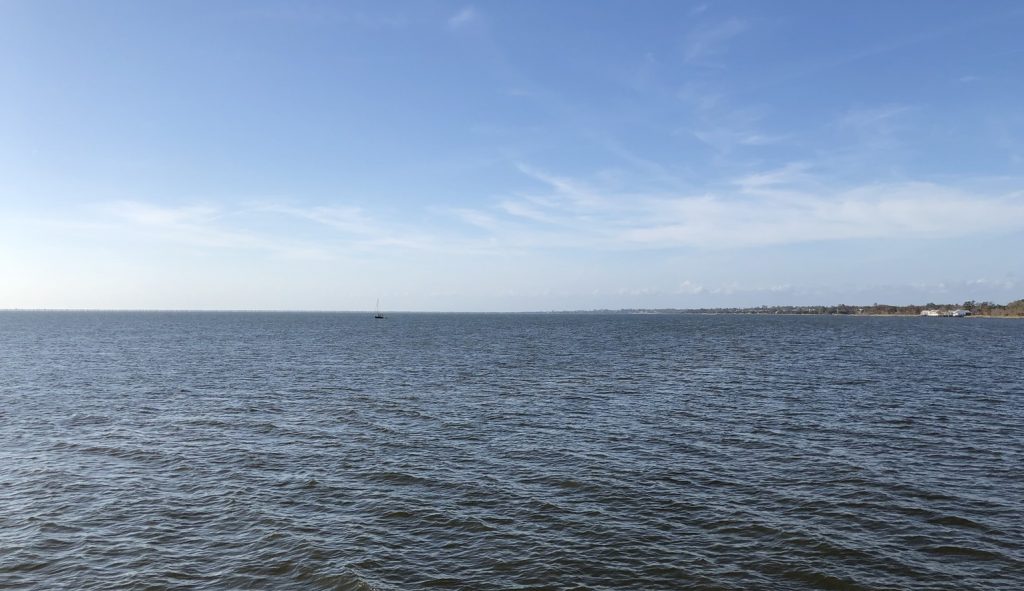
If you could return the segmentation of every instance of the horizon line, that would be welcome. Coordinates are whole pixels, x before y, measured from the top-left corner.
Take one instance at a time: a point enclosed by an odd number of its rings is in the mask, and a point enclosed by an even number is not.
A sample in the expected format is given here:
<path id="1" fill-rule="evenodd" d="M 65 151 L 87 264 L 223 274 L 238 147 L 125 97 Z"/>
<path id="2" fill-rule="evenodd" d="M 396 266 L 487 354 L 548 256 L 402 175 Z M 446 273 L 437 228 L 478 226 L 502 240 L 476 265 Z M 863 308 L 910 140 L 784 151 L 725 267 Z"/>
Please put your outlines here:
<path id="1" fill-rule="evenodd" d="M 704 310 L 748 310 L 782 308 L 876 307 L 881 306 L 908 307 L 927 307 L 926 303 L 890 304 L 876 302 L 871 304 L 767 304 L 744 306 L 657 307 L 588 308 L 508 311 L 494 310 L 394 310 L 386 314 L 540 314 L 596 312 L 649 311 L 660 311 L 664 310 L 682 312 Z M 0 308 L 0 312 L 125 312 L 180 313 L 288 313 L 353 314 L 374 314 L 373 309 L 359 310 L 248 308 L 57 308 L 16 308 Z M 938 303 L 930 302 L 933 306 L 940 307 L 960 306 L 960 303 Z M 997 306 L 1005 306 L 1017 300 L 1011 300 L 1005 303 L 987 302 Z"/>

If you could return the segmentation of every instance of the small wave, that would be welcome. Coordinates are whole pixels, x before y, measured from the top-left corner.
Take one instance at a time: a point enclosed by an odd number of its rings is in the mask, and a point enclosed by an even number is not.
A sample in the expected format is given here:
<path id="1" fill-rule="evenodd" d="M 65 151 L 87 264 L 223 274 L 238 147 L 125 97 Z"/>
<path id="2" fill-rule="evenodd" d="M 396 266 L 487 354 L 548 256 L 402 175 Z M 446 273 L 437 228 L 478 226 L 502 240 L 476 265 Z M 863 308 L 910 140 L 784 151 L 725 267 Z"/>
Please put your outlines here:
<path id="1" fill-rule="evenodd" d="M 296 576 L 297 580 L 308 584 L 310 589 L 329 589 L 333 591 L 379 591 L 378 588 L 351 572 L 335 573 L 317 573 L 303 574 Z"/>
<path id="2" fill-rule="evenodd" d="M 991 529 L 984 525 L 964 517 L 954 516 L 940 516 L 927 520 L 931 523 L 935 524 L 982 530 L 986 530 Z"/>
<path id="3" fill-rule="evenodd" d="M 107 425 L 113 423 L 114 419 L 110 416 L 84 413 L 75 413 L 66 420 L 66 426 L 86 426 Z"/>
<path id="4" fill-rule="evenodd" d="M 951 545 L 936 545 L 923 548 L 923 551 L 936 555 L 943 556 L 956 556 L 980 559 L 981 560 L 999 560 L 1005 558 L 1002 554 L 986 550 L 961 546 Z"/>
<path id="5" fill-rule="evenodd" d="M 844 579 L 821 572 L 802 569 L 791 569 L 780 573 L 784 578 L 809 584 L 813 586 L 813 588 L 833 591 L 868 591 L 870 588 L 851 580 Z"/>
<path id="6" fill-rule="evenodd" d="M 27 561 L 17 562 L 8 566 L 0 566 L 0 572 L 15 573 L 30 573 L 47 567 L 50 563 L 36 560 L 25 560 Z"/>
<path id="7" fill-rule="evenodd" d="M 426 485 L 435 484 L 434 480 L 424 478 L 403 472 L 395 471 L 387 471 L 383 472 L 371 472 L 366 476 L 372 480 L 391 484 L 410 485 Z"/>

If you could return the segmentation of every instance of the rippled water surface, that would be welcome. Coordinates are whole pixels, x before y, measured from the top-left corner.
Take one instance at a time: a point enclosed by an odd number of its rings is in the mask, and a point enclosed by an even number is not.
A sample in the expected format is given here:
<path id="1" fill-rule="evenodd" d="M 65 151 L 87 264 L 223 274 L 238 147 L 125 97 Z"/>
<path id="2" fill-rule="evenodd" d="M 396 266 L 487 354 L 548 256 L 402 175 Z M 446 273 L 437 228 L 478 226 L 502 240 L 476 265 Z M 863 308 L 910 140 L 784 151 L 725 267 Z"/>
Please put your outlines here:
<path id="1" fill-rule="evenodd" d="M 631 315 L 394 315 L 382 321 L 363 314 L 2 312 L 0 316 L 0 589 L 608 589 L 1024 589 L 1024 321 L 984 319 Z"/>

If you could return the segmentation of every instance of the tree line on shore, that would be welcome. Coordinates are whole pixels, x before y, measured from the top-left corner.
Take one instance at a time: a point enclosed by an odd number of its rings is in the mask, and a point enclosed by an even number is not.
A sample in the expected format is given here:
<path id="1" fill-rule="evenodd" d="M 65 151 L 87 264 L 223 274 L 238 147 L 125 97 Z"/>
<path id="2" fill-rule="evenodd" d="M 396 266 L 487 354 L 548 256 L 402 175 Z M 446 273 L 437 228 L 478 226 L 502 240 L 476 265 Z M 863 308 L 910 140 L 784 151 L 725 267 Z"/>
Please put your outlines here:
<path id="1" fill-rule="evenodd" d="M 875 304 L 862 308 L 864 314 L 873 314 L 910 315 L 919 314 L 925 310 L 938 310 L 942 312 L 949 312 L 955 310 L 965 310 L 972 315 L 981 316 L 1024 316 L 1024 299 L 1019 299 L 1004 305 L 997 304 L 989 301 L 981 301 L 969 300 L 959 304 L 942 304 L 928 303 L 922 306 L 913 305 L 909 306 L 894 306 L 882 304 Z"/>
<path id="2" fill-rule="evenodd" d="M 974 316 L 1009 317 L 1024 317 L 1024 298 L 1002 305 L 987 301 L 979 301 L 969 300 L 962 303 L 944 304 L 929 303 L 921 305 L 907 305 L 901 306 L 875 303 L 861 306 L 841 304 L 830 306 L 772 306 L 719 308 L 675 309 L 637 309 L 619 310 L 626 313 L 670 313 L 739 314 L 777 314 L 828 315 L 832 314 L 845 315 L 919 315 L 926 310 L 937 310 L 942 315 L 958 310 L 965 310 Z M 595 312 L 609 312 L 607 310 Z"/>

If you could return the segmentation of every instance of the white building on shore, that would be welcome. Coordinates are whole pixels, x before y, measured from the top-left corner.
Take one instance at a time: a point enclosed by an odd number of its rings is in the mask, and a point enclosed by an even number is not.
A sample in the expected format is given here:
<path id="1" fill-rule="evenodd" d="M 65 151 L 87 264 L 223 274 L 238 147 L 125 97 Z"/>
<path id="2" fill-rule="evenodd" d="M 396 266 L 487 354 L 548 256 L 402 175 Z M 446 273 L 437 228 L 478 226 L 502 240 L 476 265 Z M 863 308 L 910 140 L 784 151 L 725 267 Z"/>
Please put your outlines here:
<path id="1" fill-rule="evenodd" d="M 920 312 L 920 316 L 943 317 L 965 317 L 970 315 L 970 311 L 963 309 L 950 310 L 926 309 Z"/>

